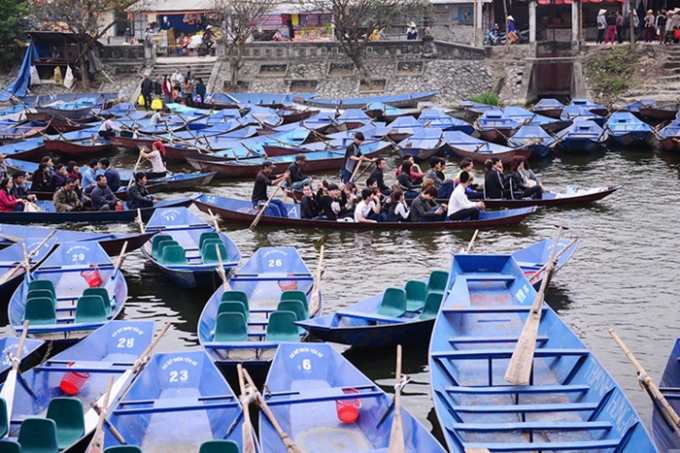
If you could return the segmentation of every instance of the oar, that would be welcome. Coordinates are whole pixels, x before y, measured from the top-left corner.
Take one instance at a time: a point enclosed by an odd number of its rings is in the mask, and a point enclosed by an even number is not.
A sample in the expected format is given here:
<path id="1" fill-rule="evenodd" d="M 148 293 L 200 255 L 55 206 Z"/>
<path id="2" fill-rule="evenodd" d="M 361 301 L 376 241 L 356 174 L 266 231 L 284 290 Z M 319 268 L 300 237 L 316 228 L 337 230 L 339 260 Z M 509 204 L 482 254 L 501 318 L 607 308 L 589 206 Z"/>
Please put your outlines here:
<path id="1" fill-rule="evenodd" d="M 556 264 L 559 259 L 573 244 L 577 242 L 578 239 L 574 239 L 568 243 L 560 252 L 556 254 L 554 260 Z M 530 282 L 544 271 L 550 263 L 548 260 L 541 268 L 535 272 L 529 277 L 530 276 L 527 277 Z"/>
<path id="2" fill-rule="evenodd" d="M 324 247 L 325 246 L 321 245 L 319 255 L 319 259 L 315 281 L 312 290 L 309 305 L 309 311 L 310 317 L 317 312 L 320 306 L 320 288 L 321 280 L 323 273 L 323 261 Z"/>
<path id="3" fill-rule="evenodd" d="M 2 389 L 0 393 L 0 397 L 5 399 L 7 407 L 7 421 L 12 419 L 13 402 L 14 402 L 16 384 L 20 362 L 24 344 L 28 333 L 29 324 L 30 320 L 26 320 L 23 325 L 22 334 L 18 346 L 17 352 L 15 356 L 12 360 L 12 368 L 8 374 Z"/>
<path id="4" fill-rule="evenodd" d="M 0 285 L 5 283 L 10 277 L 12 275 L 21 267 L 24 266 L 28 272 L 30 268 L 30 260 L 35 256 L 38 251 L 57 231 L 56 229 L 51 231 L 47 237 L 25 257 L 24 261 L 4 275 L 2 279 L 0 279 Z"/>
<path id="5" fill-rule="evenodd" d="M 261 408 L 264 411 L 273 427 L 279 435 L 286 449 L 286 453 L 301 453 L 300 449 L 296 445 L 287 433 L 284 432 L 275 418 L 266 402 L 257 389 L 249 375 L 246 369 L 242 369 L 243 376 L 251 387 L 255 394 Z"/>
<path id="6" fill-rule="evenodd" d="M 376 429 L 379 428 L 394 408 L 395 404 L 394 399 L 393 399 L 389 406 L 384 412 L 379 421 L 376 425 Z M 411 377 L 407 375 L 402 375 L 401 382 L 398 382 L 395 386 L 395 391 L 398 386 L 401 391 L 410 381 Z"/>
<path id="7" fill-rule="evenodd" d="M 226 273 L 224 269 L 221 253 L 219 248 L 219 244 L 215 244 L 216 252 L 218 259 L 219 267 L 216 269 L 219 275 L 223 282 L 224 291 L 230 291 L 231 289 L 227 279 Z"/>
<path id="8" fill-rule="evenodd" d="M 121 250 L 120 254 L 116 263 L 115 266 L 120 272 L 120 269 L 124 261 L 125 257 L 125 253 L 128 245 L 128 241 L 125 241 Z"/>
<path id="9" fill-rule="evenodd" d="M 0 238 L 7 240 L 11 242 L 17 243 L 22 241 L 24 239 L 23 238 L 15 236 L 8 235 L 6 234 L 0 233 Z"/>
<path id="10" fill-rule="evenodd" d="M 619 346 L 638 372 L 638 379 L 640 382 L 656 400 L 654 403 L 659 405 L 662 412 L 667 420 L 670 419 L 676 430 L 680 429 L 680 418 L 653 381 L 648 375 L 641 365 L 618 336 L 613 329 L 609 328 L 609 332 Z"/>
<path id="11" fill-rule="evenodd" d="M 214 215 L 211 209 L 208 209 L 208 212 L 211 217 L 211 219 L 213 223 L 213 227 L 214 227 L 216 232 L 218 233 L 222 233 L 221 232 L 218 221 L 219 217 L 216 215 Z"/>
<path id="12" fill-rule="evenodd" d="M 523 385 L 529 382 L 532 369 L 537 336 L 542 313 L 542 307 L 549 278 L 544 278 L 526 320 L 521 334 L 518 340 L 512 356 L 507 370 L 504 377 L 507 382 L 516 385 Z M 549 275 L 554 264 L 555 253 L 563 227 L 560 226 L 555 239 L 549 261 L 550 264 L 546 270 L 546 276 Z"/>
<path id="13" fill-rule="evenodd" d="M 125 439 L 122 435 L 109 420 L 106 414 L 106 410 L 101 408 L 96 401 L 93 401 L 89 404 L 98 416 L 104 415 L 104 423 L 106 424 L 109 431 L 120 443 L 124 445 L 127 443 Z"/>
<path id="14" fill-rule="evenodd" d="M 109 401 L 110 395 L 114 380 L 114 376 L 110 376 L 103 403 L 104 406 L 100 412 L 98 422 L 94 434 L 87 450 L 87 453 L 102 453 L 104 449 L 104 437 L 103 426 Z"/>
<path id="15" fill-rule="evenodd" d="M 142 152 L 141 149 L 137 161 L 132 172 L 132 176 L 129 181 L 127 186 L 128 190 L 132 185 L 135 180 L 135 175 L 136 173 L 142 158 Z"/>
<path id="16" fill-rule="evenodd" d="M 243 453 L 255 453 L 256 451 L 253 438 L 253 430 L 249 410 L 249 403 L 253 397 L 253 395 L 247 393 L 244 381 L 242 365 L 239 363 L 237 366 L 237 371 L 241 396 L 240 397 L 244 421 L 242 427 L 242 433 Z"/>
<path id="17" fill-rule="evenodd" d="M 351 181 L 356 181 L 356 179 L 358 179 L 362 177 L 365 172 L 373 166 L 374 162 L 370 162 L 368 166 L 366 166 L 358 176 L 354 179 Z"/>
<path id="18" fill-rule="evenodd" d="M 269 205 L 269 204 L 278 191 L 282 186 L 285 180 L 281 180 L 278 184 L 273 192 L 253 221 L 250 226 L 250 229 L 253 230 L 255 229 L 265 211 Z"/>
<path id="19" fill-rule="evenodd" d="M 137 208 L 137 212 L 138 216 L 135 219 L 135 220 L 138 225 L 140 229 L 140 232 L 143 233 L 145 232 L 145 227 L 142 218 L 141 209 L 139 208 Z"/>
<path id="20" fill-rule="evenodd" d="M 479 232 L 479 229 L 476 229 L 474 233 L 472 238 L 469 243 L 465 253 L 470 253 L 470 252 L 472 249 L 474 243 Z"/>
<path id="21" fill-rule="evenodd" d="M 406 453 L 403 428 L 401 416 L 401 408 L 400 397 L 401 389 L 399 385 L 396 385 L 395 387 L 394 404 L 394 412 L 390 436 L 388 448 L 388 453 Z M 401 380 L 402 356 L 402 348 L 400 344 L 397 347 L 397 355 L 395 381 L 399 384 Z"/>
<path id="22" fill-rule="evenodd" d="M 358 161 L 357 162 L 355 168 L 349 180 L 349 182 L 353 182 L 356 180 L 356 176 L 361 165 L 362 161 L 360 160 Z"/>

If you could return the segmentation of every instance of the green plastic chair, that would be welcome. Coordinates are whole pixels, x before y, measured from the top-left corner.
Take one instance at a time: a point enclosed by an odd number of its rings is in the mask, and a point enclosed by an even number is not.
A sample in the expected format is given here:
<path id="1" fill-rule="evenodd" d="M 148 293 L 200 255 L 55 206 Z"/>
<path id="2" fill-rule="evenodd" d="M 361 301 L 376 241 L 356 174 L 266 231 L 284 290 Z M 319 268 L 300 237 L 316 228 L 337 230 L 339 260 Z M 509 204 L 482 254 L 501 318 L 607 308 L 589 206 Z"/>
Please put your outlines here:
<path id="1" fill-rule="evenodd" d="M 214 341 L 219 342 L 244 342 L 248 340 L 246 318 L 242 313 L 234 312 L 225 312 L 218 315 L 216 321 L 214 335 Z"/>
<path id="2" fill-rule="evenodd" d="M 7 404 L 5 398 L 0 398 L 0 438 L 4 437 L 8 434 L 9 430 L 9 421 L 7 417 Z M 3 451 L 0 447 L 0 452 Z"/>
<path id="3" fill-rule="evenodd" d="M 247 321 L 249 317 L 248 311 L 243 302 L 239 301 L 225 301 L 220 303 L 218 307 L 217 314 L 216 316 L 218 316 L 222 313 L 228 312 L 232 312 L 241 313 Z"/>
<path id="4" fill-rule="evenodd" d="M 42 297 L 44 298 L 39 298 L 31 299 L 26 301 L 24 316 L 24 321 L 29 320 L 31 325 L 31 326 L 40 325 L 56 324 L 57 320 L 56 311 L 53 303 L 53 299 Z"/>
<path id="5" fill-rule="evenodd" d="M 54 298 L 56 298 L 56 293 L 54 285 L 51 280 L 41 279 L 33 280 L 29 283 L 29 291 L 43 289 L 51 291 Z"/>
<path id="6" fill-rule="evenodd" d="M 107 318 L 111 316 L 112 311 L 115 307 L 115 304 L 110 297 L 107 289 L 102 287 L 97 287 L 93 288 L 86 288 L 83 293 L 83 296 L 90 295 L 96 295 L 101 297 L 104 302 L 104 304 L 107 314 Z"/>
<path id="7" fill-rule="evenodd" d="M 85 422 L 82 402 L 78 398 L 59 397 L 52 399 L 49 403 L 46 418 L 53 420 L 56 424 L 58 446 L 60 450 L 64 449 L 73 444 L 81 438 L 85 432 Z"/>
<path id="8" fill-rule="evenodd" d="M 239 447 L 237 443 L 231 440 L 213 440 L 202 443 L 199 449 L 199 453 L 240 453 Z"/>
<path id="9" fill-rule="evenodd" d="M 215 238 L 218 242 L 222 242 L 222 240 L 219 233 L 215 232 L 202 232 L 199 238 L 199 249 L 203 249 L 204 245 L 204 243 L 208 240 L 215 240 Z"/>
<path id="10" fill-rule="evenodd" d="M 173 245 L 179 246 L 179 243 L 173 239 L 171 240 L 166 240 L 160 243 L 157 250 L 156 259 L 160 261 L 162 257 L 163 251 L 166 247 Z"/>
<path id="11" fill-rule="evenodd" d="M 95 295 L 83 295 L 77 301 L 75 317 L 74 323 L 83 323 L 102 322 L 107 320 L 107 314 L 104 301 L 101 296 Z"/>
<path id="12" fill-rule="evenodd" d="M 297 300 L 303 303 L 305 309 L 306 315 L 305 319 L 309 319 L 310 315 L 309 312 L 308 303 L 306 295 L 303 291 L 297 290 L 288 290 L 282 292 L 281 296 L 280 301 Z"/>
<path id="13" fill-rule="evenodd" d="M 204 264 L 219 264 L 219 259 L 217 253 L 216 247 L 218 247 L 220 252 L 220 256 L 223 263 L 228 260 L 228 256 L 226 248 L 222 242 L 217 242 L 210 240 L 205 242 L 205 246 L 201 249 L 201 254 L 202 260 Z"/>
<path id="14" fill-rule="evenodd" d="M 160 245 L 165 242 L 174 241 L 173 237 L 170 235 L 158 234 L 153 237 L 152 244 L 152 257 L 157 259 L 160 255 L 159 253 Z"/>
<path id="15" fill-rule="evenodd" d="M 298 327 L 294 323 L 297 319 L 295 313 L 290 311 L 279 311 L 277 310 L 270 315 L 266 333 L 266 341 L 279 342 L 295 342 L 300 340 L 300 336 L 298 332 Z"/>
<path id="16" fill-rule="evenodd" d="M 133 445 L 121 445 L 119 446 L 114 446 L 105 448 L 104 453 L 144 453 L 140 447 Z"/>
<path id="17" fill-rule="evenodd" d="M 51 291 L 47 289 L 35 289 L 33 290 L 29 290 L 27 296 L 26 300 L 37 298 L 48 298 L 52 300 L 56 310 L 56 303 L 57 305 L 56 299 Z"/>
<path id="18" fill-rule="evenodd" d="M 159 259 L 160 264 L 168 266 L 175 265 L 182 265 L 187 263 L 186 254 L 184 248 L 179 245 L 166 245 L 162 250 L 162 255 L 160 261 Z"/>
<path id="19" fill-rule="evenodd" d="M 279 302 L 277 307 L 277 311 L 293 311 L 296 315 L 296 321 L 302 321 L 308 319 L 308 317 L 305 311 L 302 303 L 298 300 L 288 300 Z M 298 334 L 305 334 L 305 329 L 300 326 L 297 326 Z"/>
<path id="20" fill-rule="evenodd" d="M 21 445 L 16 442 L 8 440 L 0 440 L 0 453 L 21 453 Z"/>
<path id="21" fill-rule="evenodd" d="M 396 317 L 394 318 L 402 317 L 406 312 L 406 290 L 399 288 L 387 288 L 383 295 L 380 307 L 378 309 L 375 313 L 382 316 L 389 317 Z"/>
<path id="22" fill-rule="evenodd" d="M 419 320 L 427 320 L 435 318 L 438 314 L 442 301 L 443 297 L 443 293 L 433 292 L 428 295 L 425 305 L 421 313 L 417 318 Z"/>
<path id="23" fill-rule="evenodd" d="M 53 420 L 45 418 L 28 418 L 22 422 L 18 438 L 18 442 L 21 446 L 22 453 L 59 453 L 56 424 Z"/>
<path id="24" fill-rule="evenodd" d="M 426 283 L 422 281 L 411 280 L 406 283 L 405 288 L 407 300 L 407 312 L 414 312 L 423 308 L 426 302 L 428 292 Z"/>
<path id="25" fill-rule="evenodd" d="M 224 291 L 221 297 L 221 302 L 228 301 L 239 301 L 243 302 L 247 309 L 249 309 L 248 296 L 244 291 L 232 290 L 227 290 L 229 291 Z"/>
<path id="26" fill-rule="evenodd" d="M 446 289 L 446 284 L 448 280 L 449 274 L 448 272 L 438 270 L 434 270 L 430 275 L 427 286 L 428 294 L 432 292 L 439 292 L 443 294 Z"/>

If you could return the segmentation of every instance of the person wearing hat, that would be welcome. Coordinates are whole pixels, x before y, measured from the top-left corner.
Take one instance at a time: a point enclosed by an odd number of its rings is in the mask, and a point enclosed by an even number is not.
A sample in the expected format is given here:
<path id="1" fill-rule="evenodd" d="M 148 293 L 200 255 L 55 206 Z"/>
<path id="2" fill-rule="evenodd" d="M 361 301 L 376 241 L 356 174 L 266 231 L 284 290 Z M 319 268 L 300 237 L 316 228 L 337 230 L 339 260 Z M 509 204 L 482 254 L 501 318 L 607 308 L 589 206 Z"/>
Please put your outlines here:
<path id="1" fill-rule="evenodd" d="M 417 28 L 415 22 L 411 21 L 409 25 L 409 27 L 407 31 L 407 40 L 416 40 L 418 36 L 418 33 Z"/>
<path id="2" fill-rule="evenodd" d="M 344 191 L 340 190 L 339 186 L 333 182 L 328 185 L 328 193 L 319 197 L 318 202 L 320 210 L 320 214 L 318 218 L 324 220 L 336 221 L 345 218 L 352 218 L 354 214 L 354 209 L 347 209 L 347 197 Z"/>
<path id="3" fill-rule="evenodd" d="M 109 114 L 104 120 L 100 126 L 98 132 L 98 136 L 106 140 L 110 140 L 110 137 L 116 136 L 116 132 L 120 132 L 121 129 L 115 124 L 113 120 L 116 117 L 112 114 Z"/>
<path id="4" fill-rule="evenodd" d="M 605 33 L 607 26 L 606 13 L 606 9 L 600 9 L 598 13 L 597 20 L 597 24 L 598 34 L 596 44 L 602 44 L 604 41 Z"/>
<path id="5" fill-rule="evenodd" d="M 142 147 L 140 150 L 140 157 L 150 160 L 152 167 L 152 171 L 147 173 L 146 175 L 148 179 L 164 178 L 167 174 L 167 170 L 162 158 L 167 154 L 164 145 L 159 141 L 154 141 L 152 144 L 152 150 L 148 153 L 146 147 Z"/>
<path id="6" fill-rule="evenodd" d="M 276 185 L 287 179 L 291 175 L 288 171 L 277 177 L 273 177 L 272 173 L 275 167 L 272 161 L 266 160 L 262 163 L 262 168 L 257 174 L 253 188 L 251 200 L 255 209 L 260 206 L 264 206 L 269 198 L 267 194 L 267 186 Z M 284 203 L 278 199 L 272 198 L 265 213 L 268 213 L 273 216 L 288 218 L 287 210 Z"/>
<path id="7" fill-rule="evenodd" d="M 654 38 L 655 40 L 656 33 L 655 18 L 652 9 L 648 10 L 644 20 L 645 28 L 645 43 L 651 43 Z"/>
<path id="8" fill-rule="evenodd" d="M 357 164 L 364 161 L 375 162 L 375 159 L 367 158 L 361 154 L 360 145 L 365 139 L 362 132 L 356 132 L 352 144 L 350 144 L 345 153 L 343 164 L 340 171 L 340 178 L 342 183 L 346 183 L 349 182 Z"/>
<path id="9" fill-rule="evenodd" d="M 303 174 L 300 167 L 304 167 L 307 161 L 307 157 L 302 153 L 296 155 L 295 162 L 291 164 L 288 168 L 288 172 L 290 175 L 289 183 L 290 183 L 292 189 L 296 190 L 300 189 L 307 184 L 311 184 L 311 178 L 308 176 Z"/>
<path id="10" fill-rule="evenodd" d="M 213 45 L 213 41 L 215 36 L 213 31 L 213 27 L 210 25 L 208 25 L 205 30 L 203 36 L 203 42 L 206 47 L 207 52 L 210 53 Z"/>
<path id="11" fill-rule="evenodd" d="M 154 196 L 150 195 L 146 187 L 147 181 L 146 173 L 142 172 L 138 172 L 134 174 L 135 183 L 127 190 L 127 204 L 129 209 L 133 209 L 150 207 L 157 203 L 157 201 Z"/>
<path id="12" fill-rule="evenodd" d="M 515 31 L 515 24 L 514 19 L 512 15 L 508 15 L 507 18 L 507 30 L 508 34 L 511 33 Z"/>

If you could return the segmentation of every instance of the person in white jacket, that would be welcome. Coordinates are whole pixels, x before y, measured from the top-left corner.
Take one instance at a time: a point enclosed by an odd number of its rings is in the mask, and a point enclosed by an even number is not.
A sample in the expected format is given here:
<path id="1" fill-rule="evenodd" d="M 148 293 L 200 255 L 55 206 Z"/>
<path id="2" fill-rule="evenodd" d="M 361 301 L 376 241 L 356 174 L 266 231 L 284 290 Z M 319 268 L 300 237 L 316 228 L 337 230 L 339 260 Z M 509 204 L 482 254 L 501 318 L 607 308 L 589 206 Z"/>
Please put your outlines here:
<path id="1" fill-rule="evenodd" d="M 478 220 L 480 216 L 481 210 L 485 208 L 485 204 L 481 201 L 475 203 L 469 200 L 466 193 L 467 188 L 471 182 L 470 174 L 465 171 L 460 173 L 458 186 L 454 190 L 449 200 L 448 207 L 448 220 L 462 220 L 470 218 L 472 220 Z"/>

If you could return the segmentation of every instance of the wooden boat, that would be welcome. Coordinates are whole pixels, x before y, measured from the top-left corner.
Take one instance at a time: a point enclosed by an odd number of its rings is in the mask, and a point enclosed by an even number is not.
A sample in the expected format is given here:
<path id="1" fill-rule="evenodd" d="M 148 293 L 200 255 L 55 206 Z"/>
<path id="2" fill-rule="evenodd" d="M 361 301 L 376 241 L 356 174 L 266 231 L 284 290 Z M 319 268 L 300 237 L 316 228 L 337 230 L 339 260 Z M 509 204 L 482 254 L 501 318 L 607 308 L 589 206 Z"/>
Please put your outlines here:
<path id="1" fill-rule="evenodd" d="M 605 145 L 609 135 L 607 130 L 602 128 L 593 121 L 579 118 L 574 121 L 574 124 L 561 133 L 559 140 L 559 147 L 566 152 L 575 153 L 591 153 L 597 151 Z"/>
<path id="2" fill-rule="evenodd" d="M 239 401 L 220 372 L 203 351 L 185 351 L 169 353 L 157 353 L 147 363 L 124 397 L 117 402 L 107 420 L 121 435 L 127 445 L 136 446 L 147 452 L 196 452 L 204 442 L 219 440 L 235 442 L 235 451 L 242 452 L 242 411 Z M 104 443 L 106 448 L 121 446 L 120 442 L 107 428 L 105 432 Z M 213 445 L 221 449 L 209 451 L 231 451 L 224 445 Z"/>
<path id="3" fill-rule="evenodd" d="M 5 381 L 13 363 L 13 357 L 16 357 L 20 340 L 20 338 L 13 336 L 0 337 L 0 356 L 2 359 L 0 362 L 0 383 Z M 32 367 L 39 359 L 45 345 L 45 341 L 25 338 L 20 359 L 20 370 L 24 372 Z"/>
<path id="4" fill-rule="evenodd" d="M 616 185 L 612 186 L 601 186 L 584 189 L 580 189 L 576 187 L 567 187 L 564 191 L 558 192 L 544 192 L 541 199 L 526 198 L 514 199 L 485 199 L 484 202 L 488 208 L 514 208 L 532 206 L 563 206 L 589 203 L 603 199 L 622 187 L 622 185 Z"/>
<path id="5" fill-rule="evenodd" d="M 474 132 L 474 127 L 470 124 L 460 119 L 452 117 L 439 110 L 433 109 L 425 109 L 421 111 L 418 121 L 422 126 L 429 126 L 442 129 L 444 131 L 459 131 L 469 135 Z"/>
<path id="6" fill-rule="evenodd" d="M 404 116 L 417 116 L 419 110 L 410 109 L 408 110 L 395 107 L 379 102 L 374 102 L 369 104 L 368 104 L 362 108 L 366 115 L 373 119 L 389 123 L 395 120 L 396 118 Z"/>
<path id="7" fill-rule="evenodd" d="M 617 111 L 624 112 L 628 112 L 636 114 L 640 114 L 640 109 L 647 108 L 656 108 L 656 99 L 647 98 L 645 99 L 637 100 L 618 109 Z"/>
<path id="8" fill-rule="evenodd" d="M 596 114 L 585 108 L 581 106 L 568 106 L 564 108 L 561 117 L 562 120 L 575 122 L 577 120 L 588 120 L 592 121 L 598 125 L 598 126 L 603 127 L 606 122 L 606 118 L 602 116 Z"/>
<path id="9" fill-rule="evenodd" d="M 159 233 L 142 248 L 142 252 L 165 274 L 169 276 L 182 287 L 214 287 L 216 283 L 222 284 L 216 268 L 219 264 L 219 259 L 216 253 L 215 244 L 220 244 L 221 258 L 226 275 L 239 264 L 241 258 L 239 249 L 227 235 L 216 231 L 214 227 L 210 226 L 193 214 L 186 208 L 166 208 L 156 210 L 147 224 L 145 231 L 155 231 Z"/>
<path id="10" fill-rule="evenodd" d="M 57 239 L 53 237 L 43 243 L 43 238 L 32 238 L 27 236 L 25 239 L 1 250 L 0 251 L 0 295 L 5 299 L 9 298 L 19 284 L 23 279 L 27 269 L 20 264 L 25 262 L 24 249 L 29 259 L 29 269 L 35 269 L 50 253 L 57 243 Z"/>
<path id="11" fill-rule="evenodd" d="M 435 127 L 423 127 L 413 135 L 399 143 L 396 147 L 401 156 L 407 155 L 411 155 L 416 159 L 422 161 L 428 160 L 435 155 L 445 157 L 445 151 L 446 143 L 443 139 L 442 135 L 443 131 Z"/>
<path id="12" fill-rule="evenodd" d="M 260 219 L 259 224 L 277 226 L 326 228 L 330 227 L 336 229 L 379 229 L 392 230 L 445 229 L 449 230 L 456 229 L 478 228 L 515 225 L 519 223 L 530 214 L 535 211 L 535 207 L 500 211 L 485 211 L 481 213 L 479 220 L 448 221 L 434 222 L 382 222 L 377 225 L 373 223 L 343 222 L 315 219 L 300 219 L 299 205 L 293 204 L 287 204 L 288 218 L 270 216 L 266 213 Z M 250 224 L 257 214 L 251 202 L 244 200 L 217 197 L 204 194 L 193 202 L 202 212 L 208 212 L 209 209 L 227 221 Z"/>
<path id="13" fill-rule="evenodd" d="M 305 99 L 304 103 L 316 107 L 349 109 L 354 108 L 359 109 L 368 104 L 379 102 L 395 107 L 403 108 L 410 107 L 416 107 L 418 103 L 428 101 L 438 94 L 438 90 L 418 93 L 359 98 L 331 99 L 311 98 Z"/>
<path id="14" fill-rule="evenodd" d="M 564 129 L 573 123 L 570 121 L 566 121 L 541 115 L 530 111 L 518 106 L 508 106 L 503 108 L 503 113 L 507 116 L 515 121 L 522 126 L 539 126 L 546 131 L 553 132 L 557 132 Z"/>
<path id="15" fill-rule="evenodd" d="M 508 139 L 508 145 L 513 148 L 519 148 L 531 150 L 532 155 L 539 157 L 546 157 L 552 150 L 557 141 L 556 137 L 547 133 L 541 126 L 535 125 L 522 125 L 513 136 Z"/>
<path id="16" fill-rule="evenodd" d="M 554 118 L 560 118 L 565 105 L 556 99 L 548 98 L 541 99 L 533 108 L 532 111 L 539 114 L 549 117 Z"/>
<path id="17" fill-rule="evenodd" d="M 445 290 L 446 297 L 436 321 L 430 345 L 429 365 L 434 406 L 449 451 L 459 453 L 480 447 L 491 451 L 616 451 L 621 453 L 656 452 L 655 448 L 638 415 L 623 391 L 590 351 L 548 305 L 543 303 L 530 383 L 525 385 L 509 385 L 504 380 L 507 365 L 537 294 L 514 259 L 506 255 L 455 255 Z"/>
<path id="18" fill-rule="evenodd" d="M 675 119 L 680 109 L 680 103 L 671 103 L 673 104 L 662 105 L 664 106 L 649 105 L 645 105 L 639 108 L 639 115 L 644 118 L 648 118 L 660 121 L 671 120 Z"/>
<path id="19" fill-rule="evenodd" d="M 299 110 L 291 108 L 285 107 L 278 112 L 282 119 L 282 124 L 289 124 L 302 121 L 315 115 L 321 111 L 311 109 Z"/>
<path id="20" fill-rule="evenodd" d="M 362 110 L 354 108 L 345 110 L 334 120 L 334 125 L 338 131 L 353 130 L 361 127 L 371 122 L 372 119 Z"/>
<path id="21" fill-rule="evenodd" d="M 659 389 L 670 405 L 676 413 L 680 410 L 680 400 L 678 397 L 678 387 L 680 387 L 680 339 L 676 339 L 671 350 L 669 357 L 659 381 Z M 680 438 L 672 422 L 667 420 L 665 412 L 659 408 L 657 404 L 653 404 L 652 408 L 651 425 L 651 435 L 658 449 L 662 453 L 672 453 L 680 448 Z"/>
<path id="22" fill-rule="evenodd" d="M 170 192 L 191 189 L 196 187 L 208 185 L 217 173 L 211 172 L 204 172 L 202 173 L 174 173 L 162 178 L 157 178 L 148 180 L 146 185 L 147 189 L 151 194 L 163 192 Z M 127 186 L 121 186 L 116 193 L 117 197 L 122 200 L 127 200 Z"/>
<path id="23" fill-rule="evenodd" d="M 76 120 L 91 116 L 92 110 L 96 107 L 95 103 L 84 101 L 83 102 L 77 101 L 72 103 L 56 104 L 44 107 L 35 106 L 38 113 L 45 113 L 53 117 L 67 118 L 70 120 Z"/>
<path id="24" fill-rule="evenodd" d="M 127 297 L 127 285 L 121 271 L 115 267 L 111 259 L 96 242 L 69 242 L 61 244 L 32 274 L 26 274 L 23 282 L 15 292 L 9 302 L 8 311 L 9 322 L 14 332 L 21 336 L 24 320 L 30 320 L 29 334 L 34 338 L 64 342 L 76 340 L 84 337 L 116 317 L 121 312 Z"/>
<path id="25" fill-rule="evenodd" d="M 23 140 L 38 137 L 45 132 L 49 125 L 41 122 L 29 121 L 19 124 L 12 122 L 11 125 L 3 126 L 0 130 L 0 140 Z"/>
<path id="26" fill-rule="evenodd" d="M 16 385 L 12 415 L 8 436 L 15 440 L 26 418 L 46 417 L 58 420 L 64 427 L 62 432 L 57 428 L 58 443 L 61 451 L 68 452 L 85 451 L 89 437 L 96 427 L 99 417 L 90 404 L 95 401 L 99 407 L 105 407 L 103 402 L 110 375 L 115 377 L 110 395 L 108 408 L 112 407 L 118 396 L 135 375 L 130 369 L 153 340 L 154 326 L 153 321 L 112 321 L 99 329 L 87 338 L 49 359 L 35 368 L 21 374 L 26 385 Z M 49 442 L 48 433 L 40 432 L 40 439 Z"/>
<path id="27" fill-rule="evenodd" d="M 272 393 L 267 402 L 276 420 L 291 437 L 301 451 L 356 452 L 360 451 L 387 452 L 395 413 L 389 410 L 394 401 L 380 387 L 371 381 L 330 345 L 324 344 L 303 345 L 295 344 L 281 344 L 267 377 L 266 385 Z M 426 428 L 402 406 L 400 411 L 405 451 L 412 452 L 444 453 L 445 450 Z M 287 451 L 279 435 L 265 416 L 261 414 L 259 425 L 263 451 L 275 453 L 283 453 Z M 380 420 L 383 413 L 388 414 L 384 421 Z M 340 417 L 346 418 L 344 423 Z"/>
<path id="28" fill-rule="evenodd" d="M 44 145 L 45 137 L 38 137 L 17 142 L 0 146 L 0 151 L 7 157 L 18 159 L 31 159 L 39 156 L 46 151 Z"/>
<path id="29" fill-rule="evenodd" d="M 504 164 L 510 163 L 515 156 L 521 156 L 528 159 L 532 152 L 530 149 L 522 148 L 511 148 L 475 138 L 457 131 L 443 132 L 444 140 L 454 154 L 463 158 L 467 157 L 473 160 L 473 162 L 483 163 L 488 159 L 495 157 L 499 158 Z"/>
<path id="30" fill-rule="evenodd" d="M 132 221 L 137 215 L 137 210 L 131 209 L 104 211 L 57 212 L 52 202 L 48 201 L 37 201 L 36 204 L 41 212 L 26 212 L 22 211 L 12 212 L 0 212 L 0 222 L 5 223 L 24 223 L 69 222 L 115 222 Z M 180 198 L 172 200 L 163 200 L 151 207 L 141 209 L 142 216 L 145 221 L 149 219 L 155 209 L 165 207 L 185 207 L 190 206 L 192 202 L 192 198 Z"/>
<path id="31" fill-rule="evenodd" d="M 507 144 L 507 139 L 513 135 L 520 126 L 520 123 L 504 114 L 502 110 L 495 109 L 486 111 L 479 117 L 475 123 L 475 128 L 478 132 L 483 140 L 493 142 Z"/>
<path id="32" fill-rule="evenodd" d="M 568 106 L 576 106 L 581 107 L 589 111 L 598 116 L 605 117 L 609 115 L 609 111 L 606 107 L 596 104 L 591 101 L 587 99 L 581 98 L 573 98 Z"/>
<path id="33" fill-rule="evenodd" d="M 611 139 L 616 143 L 623 146 L 632 146 L 654 142 L 656 137 L 654 129 L 650 126 L 640 120 L 631 113 L 627 112 L 616 112 L 612 113 L 605 126 Z"/>
<path id="34" fill-rule="evenodd" d="M 263 365 L 270 361 L 281 341 L 299 341 L 306 335 L 305 330 L 292 325 L 294 321 L 316 316 L 322 312 L 323 306 L 322 298 L 317 306 L 311 306 L 311 292 L 315 279 L 296 250 L 290 247 L 258 248 L 258 250 L 229 280 L 229 292 L 221 286 L 209 299 L 200 316 L 198 330 L 199 341 L 213 360 L 221 365 L 227 365 L 243 362 L 253 365 Z M 287 319 L 273 313 L 284 309 L 295 309 L 293 319 Z M 223 312 L 233 313 L 235 309 L 241 316 L 225 316 Z M 275 319 L 270 328 L 270 319 Z"/>
<path id="35" fill-rule="evenodd" d="M 496 106 L 490 105 L 468 100 L 461 100 L 457 102 L 464 110 L 464 114 L 462 119 L 466 120 L 474 121 L 481 115 L 485 112 L 491 110 L 496 110 L 499 108 Z"/>
<path id="36" fill-rule="evenodd" d="M 549 262 L 554 240 L 550 239 L 546 239 L 514 252 L 511 255 L 517 262 L 522 271 L 535 289 L 539 289 L 545 274 L 542 270 L 545 265 Z M 562 238 L 558 243 L 556 251 L 556 257 L 559 254 L 558 260 L 553 272 L 553 277 L 566 263 L 572 256 L 578 246 L 578 240 L 571 245 L 571 241 Z M 542 272 L 537 274 L 538 270 Z"/>
<path id="37" fill-rule="evenodd" d="M 663 128 L 658 132 L 659 140 L 665 151 L 676 151 L 680 149 L 680 119 L 676 119 L 668 125 Z"/>
<path id="38" fill-rule="evenodd" d="M 117 146 L 110 141 L 99 138 L 95 133 L 89 137 L 70 140 L 46 140 L 44 143 L 45 148 L 52 153 L 77 158 L 91 157 L 94 155 L 111 154 L 117 150 Z"/>
<path id="39" fill-rule="evenodd" d="M 418 120 L 410 116 L 404 116 L 396 119 L 387 126 L 389 130 L 388 135 L 391 140 L 396 142 L 400 142 L 412 136 L 421 130 L 422 130 L 423 126 Z"/>

